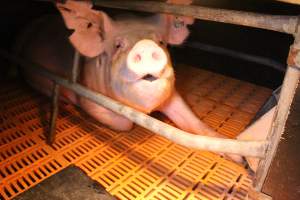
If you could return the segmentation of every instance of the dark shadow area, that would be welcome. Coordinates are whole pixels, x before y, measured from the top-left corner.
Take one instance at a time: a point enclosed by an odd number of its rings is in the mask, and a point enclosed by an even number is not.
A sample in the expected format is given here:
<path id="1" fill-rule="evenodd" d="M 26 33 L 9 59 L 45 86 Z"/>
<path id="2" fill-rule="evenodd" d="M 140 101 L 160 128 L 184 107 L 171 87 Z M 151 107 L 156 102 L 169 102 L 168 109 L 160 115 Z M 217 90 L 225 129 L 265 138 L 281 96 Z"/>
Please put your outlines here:
<path id="1" fill-rule="evenodd" d="M 56 174 L 47 179 L 43 181 L 37 185 L 16 197 L 13 199 L 20 200 L 43 200 L 47 199 L 56 200 L 70 200 L 68 199 L 79 200 L 85 199 L 94 200 L 115 200 L 115 198 L 110 195 L 101 185 L 90 178 L 83 172 L 78 168 L 74 166 L 69 166 Z"/>

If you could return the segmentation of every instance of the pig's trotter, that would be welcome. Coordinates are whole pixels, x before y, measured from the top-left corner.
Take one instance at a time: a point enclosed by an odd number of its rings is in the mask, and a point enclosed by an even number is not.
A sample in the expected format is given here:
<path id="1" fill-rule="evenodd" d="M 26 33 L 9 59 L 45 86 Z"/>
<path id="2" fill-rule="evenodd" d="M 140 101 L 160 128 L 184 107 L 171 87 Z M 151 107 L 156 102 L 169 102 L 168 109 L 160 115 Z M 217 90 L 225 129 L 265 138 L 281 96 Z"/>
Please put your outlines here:
<path id="1" fill-rule="evenodd" d="M 177 126 L 183 130 L 196 134 L 209 136 L 214 137 L 222 138 L 226 138 L 226 136 L 222 135 L 215 131 L 210 127 L 198 119 L 197 117 L 186 104 L 180 95 L 175 91 L 173 95 L 170 100 L 161 107 L 160 110 L 161 111 L 169 117 Z M 241 163 L 245 160 L 241 156 L 232 154 L 220 154 L 222 155 L 226 158 L 234 161 L 240 163 Z"/>
<path id="2" fill-rule="evenodd" d="M 226 137 L 218 133 L 211 128 L 200 120 L 198 118 L 192 111 L 184 101 L 180 95 L 175 91 L 170 99 L 161 107 L 158 109 L 161 111 L 169 117 L 180 129 L 196 134 L 210 136 L 215 137 L 224 138 Z"/>
<path id="3" fill-rule="evenodd" d="M 245 164 L 246 161 L 245 160 L 243 157 L 243 156 L 238 155 L 234 154 L 220 154 L 224 156 L 224 158 L 229 159 L 227 160 L 231 160 L 237 163 L 244 164 Z"/>

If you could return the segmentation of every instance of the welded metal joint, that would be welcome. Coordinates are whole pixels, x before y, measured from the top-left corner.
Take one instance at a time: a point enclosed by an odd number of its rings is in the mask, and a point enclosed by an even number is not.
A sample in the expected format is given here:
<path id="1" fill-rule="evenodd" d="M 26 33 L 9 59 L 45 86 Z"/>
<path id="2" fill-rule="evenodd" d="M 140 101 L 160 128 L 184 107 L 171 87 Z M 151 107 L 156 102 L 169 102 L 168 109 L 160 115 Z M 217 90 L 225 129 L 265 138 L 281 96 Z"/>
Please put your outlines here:
<path id="1" fill-rule="evenodd" d="M 60 85 L 58 83 L 54 82 L 53 86 L 52 97 L 52 103 L 50 121 L 50 125 L 48 135 L 46 135 L 46 140 L 47 144 L 52 145 L 52 144 L 54 141 L 56 133 L 55 131 L 56 129 L 56 122 L 58 111 L 58 105 L 59 93 Z"/>
<path id="2" fill-rule="evenodd" d="M 291 45 L 287 61 L 288 66 L 294 68 L 298 70 L 300 70 L 300 17 L 299 17 L 297 26 L 294 34 L 293 34 L 295 39 L 293 45 Z"/>
<path id="3" fill-rule="evenodd" d="M 300 69 L 299 67 L 300 65 L 300 48 L 298 48 L 294 45 L 293 44 L 290 48 L 290 49 L 287 61 L 288 66 L 292 66 L 297 68 Z"/>

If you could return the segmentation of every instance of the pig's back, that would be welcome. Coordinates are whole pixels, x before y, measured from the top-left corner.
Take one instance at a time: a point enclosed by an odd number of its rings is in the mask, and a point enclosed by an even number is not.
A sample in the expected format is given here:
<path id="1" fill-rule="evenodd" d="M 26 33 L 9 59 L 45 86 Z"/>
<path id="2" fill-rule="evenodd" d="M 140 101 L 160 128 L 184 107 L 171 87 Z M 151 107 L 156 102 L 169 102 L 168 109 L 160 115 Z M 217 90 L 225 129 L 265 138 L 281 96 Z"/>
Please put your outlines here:
<path id="1" fill-rule="evenodd" d="M 45 16 L 32 22 L 19 36 L 16 41 L 15 49 L 15 53 L 21 57 L 36 63 L 58 75 L 64 77 L 68 77 L 71 72 L 74 50 L 68 40 L 69 33 L 65 27 L 63 20 L 58 16 L 50 15 L 52 16 Z M 53 82 L 29 69 L 21 68 L 21 72 L 27 82 L 35 89 L 51 97 L 51 93 L 53 86 Z M 62 96 L 70 100 L 74 103 L 76 103 L 74 94 L 69 90 L 62 88 L 61 93 Z"/>
<path id="2" fill-rule="evenodd" d="M 53 72 L 62 76 L 66 76 L 71 69 L 74 50 L 68 40 L 69 33 L 66 28 L 61 17 L 53 15 L 48 15 L 34 21 L 28 26 L 26 28 L 23 33 L 22 32 L 17 40 L 17 54 L 24 58 L 32 61 L 48 69 Z"/>

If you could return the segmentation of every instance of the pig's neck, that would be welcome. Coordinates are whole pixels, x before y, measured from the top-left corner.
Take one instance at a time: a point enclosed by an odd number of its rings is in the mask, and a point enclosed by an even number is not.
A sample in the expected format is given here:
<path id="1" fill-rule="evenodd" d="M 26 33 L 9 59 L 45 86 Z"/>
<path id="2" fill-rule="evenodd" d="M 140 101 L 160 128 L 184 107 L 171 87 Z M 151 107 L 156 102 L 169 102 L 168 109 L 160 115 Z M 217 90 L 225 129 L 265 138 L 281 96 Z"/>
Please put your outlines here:
<path id="1" fill-rule="evenodd" d="M 99 56 L 98 57 L 89 59 L 89 58 L 86 59 L 82 72 L 81 81 L 82 79 L 82 84 L 86 86 L 88 88 L 96 92 L 99 92 L 107 96 L 110 96 L 110 92 L 108 91 L 112 91 L 109 89 L 110 84 L 109 83 L 109 69 L 110 68 L 106 67 L 106 59 Z"/>

